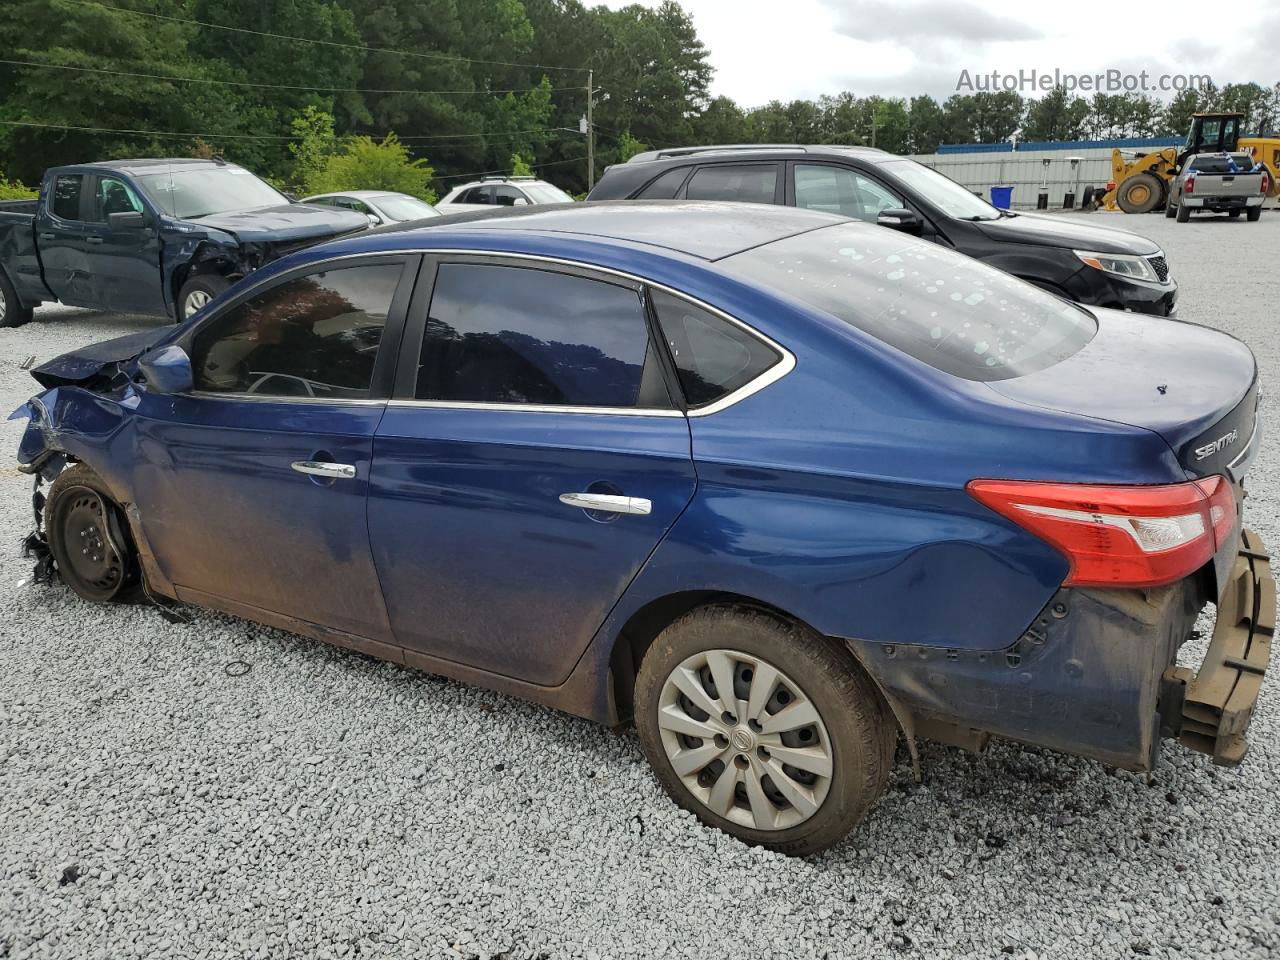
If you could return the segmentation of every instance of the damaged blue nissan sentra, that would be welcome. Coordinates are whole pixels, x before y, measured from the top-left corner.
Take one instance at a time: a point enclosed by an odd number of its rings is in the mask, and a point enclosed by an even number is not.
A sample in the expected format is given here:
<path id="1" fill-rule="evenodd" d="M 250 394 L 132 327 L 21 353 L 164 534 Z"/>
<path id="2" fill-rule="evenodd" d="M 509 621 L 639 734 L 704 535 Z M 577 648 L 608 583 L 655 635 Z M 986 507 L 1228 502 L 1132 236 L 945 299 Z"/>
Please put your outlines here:
<path id="1" fill-rule="evenodd" d="M 28 402 L 18 461 L 35 479 L 37 571 L 95 602 L 137 597 L 209 607 L 615 724 L 632 718 L 658 778 L 678 804 L 745 841 L 800 855 L 832 845 L 864 816 L 886 784 L 900 732 L 912 755 L 921 736 L 979 750 L 993 734 L 1143 771 L 1166 736 L 1223 764 L 1238 764 L 1269 656 L 1276 595 L 1264 545 L 1242 525 L 1243 477 L 1259 447 L 1257 367 L 1247 346 L 1209 328 L 1072 304 L 938 245 L 827 214 L 758 205 L 648 202 L 541 208 L 388 227 L 291 255 L 245 279 L 186 324 L 74 351 L 33 371 L 45 391 Z M 1198 670 L 1175 662 L 1205 604 L 1217 604 L 1217 627 Z"/>

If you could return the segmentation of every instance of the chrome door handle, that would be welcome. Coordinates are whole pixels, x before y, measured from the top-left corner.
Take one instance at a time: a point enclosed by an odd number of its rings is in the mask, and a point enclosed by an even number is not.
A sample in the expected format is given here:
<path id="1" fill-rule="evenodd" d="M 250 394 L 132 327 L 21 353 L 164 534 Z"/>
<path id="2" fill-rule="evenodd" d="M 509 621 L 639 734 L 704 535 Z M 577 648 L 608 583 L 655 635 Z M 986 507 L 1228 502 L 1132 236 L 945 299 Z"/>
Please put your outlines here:
<path id="1" fill-rule="evenodd" d="M 559 501 L 567 505 L 592 510 L 633 515 L 650 515 L 652 504 L 648 499 L 616 495 L 580 492 L 560 494 Z"/>
<path id="2" fill-rule="evenodd" d="M 291 464 L 293 470 L 303 474 L 330 479 L 348 479 L 355 478 L 357 474 L 356 467 L 352 465 L 320 461 L 296 461 Z"/>
<path id="3" fill-rule="evenodd" d="M 86 237 L 86 242 L 90 244 L 102 244 L 104 241 L 103 237 L 96 235 L 90 235 Z"/>

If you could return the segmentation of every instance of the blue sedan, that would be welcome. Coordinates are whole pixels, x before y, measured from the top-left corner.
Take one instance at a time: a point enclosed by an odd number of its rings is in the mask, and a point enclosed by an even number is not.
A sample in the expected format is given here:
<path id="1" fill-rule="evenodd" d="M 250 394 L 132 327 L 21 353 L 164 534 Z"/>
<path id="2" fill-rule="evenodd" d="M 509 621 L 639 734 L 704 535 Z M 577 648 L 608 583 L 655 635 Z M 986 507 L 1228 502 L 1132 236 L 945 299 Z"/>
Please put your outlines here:
<path id="1" fill-rule="evenodd" d="M 992 735 L 1071 752 L 1130 769 L 1150 769 L 1165 736 L 1227 764 L 1239 762 L 1268 657 L 1276 603 L 1265 549 L 1242 524 L 1243 478 L 1258 448 L 1256 362 L 1244 344 L 1207 328 L 1074 305 L 937 245 L 827 214 L 770 206 L 660 202 L 549 207 L 387 228 L 303 251 L 252 274 L 184 325 L 88 347 L 39 366 L 18 461 L 35 479 L 36 532 L 26 540 L 42 576 L 56 575 L 85 600 L 197 604 L 527 698 L 611 725 L 632 719 L 658 778 L 678 803 L 742 840 L 801 855 L 833 844 L 866 814 L 886 785 L 900 733 L 915 764 L 920 737 L 980 750 Z M 1198 672 L 1174 662 L 1202 607 L 1217 603 L 1218 627 Z"/>

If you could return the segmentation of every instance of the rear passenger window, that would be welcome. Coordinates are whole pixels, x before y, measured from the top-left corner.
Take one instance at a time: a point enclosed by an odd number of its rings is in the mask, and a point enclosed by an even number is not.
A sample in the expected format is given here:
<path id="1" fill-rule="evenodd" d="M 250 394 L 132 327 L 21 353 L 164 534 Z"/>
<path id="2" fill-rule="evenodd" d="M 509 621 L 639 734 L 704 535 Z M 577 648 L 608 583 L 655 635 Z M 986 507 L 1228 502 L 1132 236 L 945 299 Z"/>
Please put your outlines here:
<path id="1" fill-rule="evenodd" d="M 777 176 L 777 168 L 775 164 L 721 165 L 701 167 L 690 180 L 685 197 L 691 200 L 726 200 L 746 202 L 770 203 L 774 201 Z"/>
<path id="2" fill-rule="evenodd" d="M 53 189 L 51 208 L 55 217 L 67 220 L 80 220 L 80 205 L 83 175 L 61 175 L 56 178 Z"/>
<path id="3" fill-rule="evenodd" d="M 751 382 L 782 359 L 777 351 L 739 326 L 681 299 L 661 291 L 654 290 L 652 299 L 663 332 L 675 361 L 682 388 L 689 406 L 696 407 L 715 402 Z"/>
<path id="4" fill-rule="evenodd" d="M 658 362 L 652 354 L 642 305 L 637 290 L 583 277 L 537 269 L 479 264 L 441 264 L 437 274 L 421 354 L 415 395 L 419 399 L 440 401 L 617 407 L 670 407 Z"/>
<path id="5" fill-rule="evenodd" d="M 465 191 L 456 202 L 464 204 L 479 204 L 490 205 L 492 201 L 491 195 L 491 191 L 489 187 L 476 187 Z"/>
<path id="6" fill-rule="evenodd" d="M 636 196 L 640 199 L 671 199 L 675 197 L 688 174 L 688 167 L 683 167 L 670 170 L 660 176 L 646 187 Z"/>

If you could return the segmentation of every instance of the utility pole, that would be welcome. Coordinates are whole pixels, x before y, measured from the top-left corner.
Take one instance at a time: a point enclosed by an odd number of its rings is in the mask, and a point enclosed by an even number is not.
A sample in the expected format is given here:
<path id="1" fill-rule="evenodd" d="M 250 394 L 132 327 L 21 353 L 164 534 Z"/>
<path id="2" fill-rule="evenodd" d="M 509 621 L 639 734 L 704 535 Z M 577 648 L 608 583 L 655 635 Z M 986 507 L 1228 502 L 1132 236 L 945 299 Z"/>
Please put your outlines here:
<path id="1" fill-rule="evenodd" d="M 588 192 L 594 187 L 594 140 L 593 109 L 594 93 L 593 70 L 588 68 L 587 101 L 586 107 L 587 163 L 587 178 Z"/>

